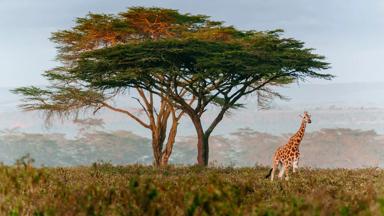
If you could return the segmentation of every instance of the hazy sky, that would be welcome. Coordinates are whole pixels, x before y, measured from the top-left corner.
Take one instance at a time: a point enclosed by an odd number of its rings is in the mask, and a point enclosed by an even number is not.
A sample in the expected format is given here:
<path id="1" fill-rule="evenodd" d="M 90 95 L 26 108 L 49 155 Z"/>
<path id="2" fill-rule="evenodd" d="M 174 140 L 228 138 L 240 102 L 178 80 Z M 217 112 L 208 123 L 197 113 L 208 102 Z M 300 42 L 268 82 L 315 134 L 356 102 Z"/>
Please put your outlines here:
<path id="1" fill-rule="evenodd" d="M 89 12 L 97 12 L 114 13 L 123 11 L 130 6 L 157 6 L 178 9 L 182 12 L 189 12 L 193 14 L 206 14 L 217 20 L 223 20 L 228 24 L 243 29 L 265 30 L 281 28 L 286 31 L 285 35 L 304 41 L 310 47 L 316 48 L 318 53 L 325 55 L 333 67 L 328 71 L 338 76 L 333 82 L 384 82 L 384 76 L 382 66 L 384 59 L 384 0 L 324 0 L 320 1 L 312 0 L 191 0 L 138 0 L 132 1 L 110 0 L 0 0 L 0 64 L 1 72 L 0 87 L 11 87 L 34 84 L 38 85 L 45 84 L 45 80 L 39 74 L 57 64 L 54 60 L 56 52 L 53 44 L 48 40 L 51 32 L 71 27 L 75 18 L 84 16 Z"/>

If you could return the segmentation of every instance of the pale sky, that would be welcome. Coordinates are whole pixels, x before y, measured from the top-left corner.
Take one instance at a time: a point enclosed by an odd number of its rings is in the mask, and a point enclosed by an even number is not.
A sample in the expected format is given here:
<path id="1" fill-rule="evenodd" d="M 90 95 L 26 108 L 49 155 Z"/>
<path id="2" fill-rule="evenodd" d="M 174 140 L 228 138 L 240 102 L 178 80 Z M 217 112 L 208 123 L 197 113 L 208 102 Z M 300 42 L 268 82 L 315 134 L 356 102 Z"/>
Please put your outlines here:
<path id="1" fill-rule="evenodd" d="M 286 31 L 285 36 L 293 37 L 306 42 L 307 47 L 315 48 L 317 53 L 325 55 L 333 67 L 329 71 L 338 77 L 332 82 L 384 82 L 384 76 L 382 66 L 384 59 L 384 1 L 380 0 L 289 0 L 183 0 L 138 0 L 132 1 L 110 0 L 0 0 L 0 69 L 1 76 L 0 87 L 14 87 L 26 85 L 42 85 L 47 83 L 40 75 L 42 72 L 58 64 L 54 60 L 56 53 L 54 46 L 48 39 L 51 32 L 72 27 L 75 17 L 83 17 L 89 12 L 117 13 L 123 11 L 130 6 L 157 6 L 178 9 L 182 12 L 189 12 L 193 14 L 203 14 L 211 16 L 215 20 L 221 20 L 240 29 L 269 30 L 281 28 Z"/>

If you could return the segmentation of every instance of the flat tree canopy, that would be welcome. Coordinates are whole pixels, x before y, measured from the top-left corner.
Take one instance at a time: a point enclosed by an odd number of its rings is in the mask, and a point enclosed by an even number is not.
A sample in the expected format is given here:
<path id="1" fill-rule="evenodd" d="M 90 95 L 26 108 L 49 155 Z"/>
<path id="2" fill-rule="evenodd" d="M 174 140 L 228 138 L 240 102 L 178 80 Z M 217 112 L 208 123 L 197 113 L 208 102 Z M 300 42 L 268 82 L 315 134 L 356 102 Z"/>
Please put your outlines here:
<path id="1" fill-rule="evenodd" d="M 92 87 L 105 90 L 118 88 L 123 89 L 137 86 L 159 95 L 165 94 L 176 106 L 184 111 L 189 115 L 195 126 L 198 138 L 198 163 L 204 165 L 208 164 L 209 136 L 228 110 L 242 106 L 238 101 L 245 96 L 254 93 L 262 106 L 266 106 L 270 100 L 281 95 L 273 90 L 273 86 L 287 85 L 293 82 L 304 81 L 309 78 L 332 79 L 332 75 L 320 72 L 329 67 L 323 56 L 313 53 L 313 49 L 305 48 L 303 42 L 290 38 L 281 37 L 281 30 L 265 32 L 242 31 L 229 27 L 221 28 L 205 29 L 199 32 L 192 32 L 187 37 L 179 38 L 166 38 L 154 41 L 146 41 L 139 43 L 125 44 L 86 53 L 80 56 L 78 63 L 70 72 L 74 78 L 84 80 Z M 212 104 L 221 108 L 210 124 L 204 127 L 201 122 L 201 118 L 207 107 Z M 194 103 L 189 103 L 192 97 L 197 99 Z"/>

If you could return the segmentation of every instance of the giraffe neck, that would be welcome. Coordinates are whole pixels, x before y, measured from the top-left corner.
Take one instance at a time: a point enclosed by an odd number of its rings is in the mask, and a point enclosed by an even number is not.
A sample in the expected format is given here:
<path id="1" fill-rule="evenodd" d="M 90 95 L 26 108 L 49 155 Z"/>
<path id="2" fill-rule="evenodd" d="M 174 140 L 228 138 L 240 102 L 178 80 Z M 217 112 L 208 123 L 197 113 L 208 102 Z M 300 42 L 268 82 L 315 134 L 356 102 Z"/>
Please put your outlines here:
<path id="1" fill-rule="evenodd" d="M 296 138 L 297 142 L 293 143 L 297 146 L 301 144 L 300 143 L 303 138 L 305 132 L 306 126 L 306 121 L 303 119 L 300 127 L 296 134 L 293 136 Z"/>

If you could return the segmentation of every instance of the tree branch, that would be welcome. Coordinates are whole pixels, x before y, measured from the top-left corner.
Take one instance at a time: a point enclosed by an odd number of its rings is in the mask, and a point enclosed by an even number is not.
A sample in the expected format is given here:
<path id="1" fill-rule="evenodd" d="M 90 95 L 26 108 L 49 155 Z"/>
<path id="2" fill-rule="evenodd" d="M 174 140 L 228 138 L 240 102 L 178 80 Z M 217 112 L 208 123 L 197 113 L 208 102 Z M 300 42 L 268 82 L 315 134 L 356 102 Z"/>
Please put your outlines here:
<path id="1" fill-rule="evenodd" d="M 114 107 L 105 102 L 100 102 L 103 106 L 111 110 L 125 114 L 132 118 L 144 127 L 150 129 L 150 125 L 147 124 L 137 117 L 131 113 L 129 111 Z"/>

